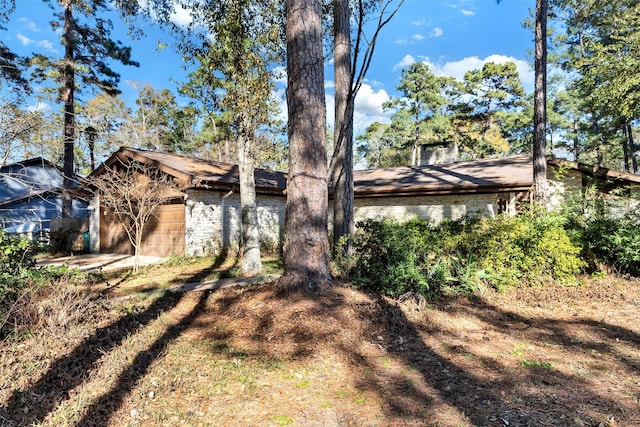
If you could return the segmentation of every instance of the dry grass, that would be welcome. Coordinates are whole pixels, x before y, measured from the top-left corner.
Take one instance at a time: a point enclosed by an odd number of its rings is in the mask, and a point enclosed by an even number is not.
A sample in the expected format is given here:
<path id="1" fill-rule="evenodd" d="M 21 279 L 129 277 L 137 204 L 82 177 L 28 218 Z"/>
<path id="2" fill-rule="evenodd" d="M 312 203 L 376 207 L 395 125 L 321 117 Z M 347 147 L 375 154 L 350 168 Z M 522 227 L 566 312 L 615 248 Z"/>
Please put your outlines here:
<path id="1" fill-rule="evenodd" d="M 212 293 L 167 294 L 117 303 L 96 302 L 87 318 L 58 336 L 37 329 L 18 340 L 3 342 L 0 348 L 0 424 L 4 425 L 189 426 L 476 426 L 600 426 L 640 426 L 640 281 L 611 277 L 571 287 L 552 285 L 539 289 L 525 288 L 502 294 L 489 292 L 476 300 L 460 299 L 435 301 L 423 308 L 408 300 L 402 304 L 347 288 L 337 287 L 312 300 L 300 295 L 279 296 L 270 285 L 220 290 Z"/>

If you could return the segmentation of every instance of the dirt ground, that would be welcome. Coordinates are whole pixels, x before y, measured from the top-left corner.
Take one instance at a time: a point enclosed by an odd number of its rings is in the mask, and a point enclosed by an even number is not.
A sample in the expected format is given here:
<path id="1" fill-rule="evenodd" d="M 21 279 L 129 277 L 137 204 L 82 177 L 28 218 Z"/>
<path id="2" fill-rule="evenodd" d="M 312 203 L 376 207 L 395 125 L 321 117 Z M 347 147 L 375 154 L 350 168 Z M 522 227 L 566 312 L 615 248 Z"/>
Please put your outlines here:
<path id="1" fill-rule="evenodd" d="M 601 279 L 583 278 L 582 286 L 549 285 L 543 288 L 521 288 L 501 294 L 489 290 L 476 298 L 449 298 L 432 301 L 407 300 L 401 303 L 345 287 L 336 287 L 314 299 L 295 294 L 281 296 L 269 285 L 163 295 L 114 303 L 99 299 L 87 302 L 78 321 L 68 323 L 63 330 L 46 326 L 0 344 L 0 425 L 93 426 L 617 426 L 640 426 L 640 280 L 609 277 Z"/>

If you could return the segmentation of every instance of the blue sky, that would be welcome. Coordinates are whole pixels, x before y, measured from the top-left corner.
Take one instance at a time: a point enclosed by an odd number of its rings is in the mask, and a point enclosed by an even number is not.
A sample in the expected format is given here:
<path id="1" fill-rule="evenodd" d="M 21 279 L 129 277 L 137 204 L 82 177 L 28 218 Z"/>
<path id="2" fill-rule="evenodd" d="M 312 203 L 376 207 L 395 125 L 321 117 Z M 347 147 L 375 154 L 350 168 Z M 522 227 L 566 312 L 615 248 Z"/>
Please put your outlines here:
<path id="1" fill-rule="evenodd" d="M 528 52 L 533 48 L 533 37 L 530 31 L 522 28 L 522 23 L 536 3 L 532 0 L 502 0 L 499 5 L 495 0 L 406 0 L 399 12 L 381 34 L 367 79 L 356 101 L 356 134 L 362 131 L 373 121 L 387 121 L 389 114 L 382 111 L 382 104 L 390 96 L 397 95 L 396 88 L 403 67 L 415 61 L 427 61 L 435 73 L 461 78 L 467 70 L 480 68 L 487 61 L 502 62 L 515 61 L 526 89 L 531 93 L 533 86 L 533 73 L 529 66 Z M 130 40 L 125 27 L 118 25 L 113 37 L 132 47 L 133 59 L 140 62 L 140 67 L 115 67 L 121 74 L 122 98 L 128 102 L 135 100 L 138 86 L 148 83 L 159 89 L 175 89 L 174 81 L 184 81 L 186 74 L 181 57 L 170 48 L 158 50 L 158 42 L 170 42 L 170 38 L 158 27 L 146 22 L 144 29 L 146 36 L 138 40 Z M 58 36 L 50 29 L 51 11 L 42 0 L 16 0 L 17 8 L 0 37 L 12 49 L 23 54 L 38 52 L 53 56 L 62 56 L 63 50 Z M 327 92 L 328 122 L 332 125 L 332 71 L 329 64 L 325 77 Z M 175 15 L 175 20 L 185 22 L 186 13 Z"/>

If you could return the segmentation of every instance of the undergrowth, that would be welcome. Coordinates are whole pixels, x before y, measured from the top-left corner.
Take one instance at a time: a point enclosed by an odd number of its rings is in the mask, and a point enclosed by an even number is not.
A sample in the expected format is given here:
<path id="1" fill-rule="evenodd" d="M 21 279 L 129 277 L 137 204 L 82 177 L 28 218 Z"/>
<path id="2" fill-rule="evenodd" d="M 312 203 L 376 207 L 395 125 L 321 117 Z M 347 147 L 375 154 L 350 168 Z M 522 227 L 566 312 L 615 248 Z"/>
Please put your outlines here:
<path id="1" fill-rule="evenodd" d="M 358 224 L 359 233 L 353 239 L 356 256 L 350 273 L 355 285 L 361 287 L 370 287 L 384 294 L 397 297 L 409 292 L 424 295 L 437 292 L 460 293 L 474 293 L 487 284 L 501 290 L 523 284 L 535 284 L 550 280 L 561 281 L 575 281 L 575 276 L 585 264 L 579 257 L 581 250 L 570 238 L 563 226 L 565 222 L 562 216 L 551 214 L 541 216 L 523 214 L 518 216 L 499 215 L 493 218 L 468 217 L 455 221 L 446 221 L 435 227 L 423 220 L 415 219 L 402 223 L 388 219 L 380 221 L 369 220 Z"/>
<path id="2" fill-rule="evenodd" d="M 59 334 L 72 323 L 79 322 L 84 314 L 90 299 L 75 286 L 79 280 L 86 280 L 78 271 L 63 267 L 37 267 L 33 258 L 35 251 L 33 244 L 26 239 L 6 235 L 4 230 L 0 230 L 0 341 L 10 336 L 15 338 L 29 334 L 33 329 L 53 335 Z"/>
<path id="3" fill-rule="evenodd" d="M 603 268 L 622 274 L 640 276 L 640 214 L 631 208 L 624 215 L 601 194 L 587 193 L 578 203 L 569 203 L 559 212 L 526 210 L 515 216 L 503 214 L 492 217 L 465 217 L 456 221 L 446 220 L 435 227 L 424 220 L 414 219 L 403 223 L 390 219 L 365 221 L 357 224 L 358 232 L 351 237 L 355 255 L 336 259 L 338 269 L 348 274 L 357 287 L 367 287 L 389 296 L 398 297 L 408 294 L 460 293 L 473 294 L 487 285 L 501 291 L 522 285 L 540 285 L 551 281 L 563 283 L 576 282 L 576 274 L 583 272 L 596 274 Z"/>

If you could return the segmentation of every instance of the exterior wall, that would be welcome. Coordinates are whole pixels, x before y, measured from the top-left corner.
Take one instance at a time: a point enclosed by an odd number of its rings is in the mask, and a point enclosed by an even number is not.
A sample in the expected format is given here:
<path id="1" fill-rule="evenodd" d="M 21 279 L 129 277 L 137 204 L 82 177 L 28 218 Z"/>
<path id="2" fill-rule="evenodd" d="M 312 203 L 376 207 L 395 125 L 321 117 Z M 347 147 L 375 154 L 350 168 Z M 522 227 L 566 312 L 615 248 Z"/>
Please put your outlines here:
<path id="1" fill-rule="evenodd" d="M 221 234 L 222 226 L 222 200 L 223 194 L 215 192 L 191 190 L 187 192 L 187 201 L 185 207 L 185 231 L 186 235 L 185 250 L 187 256 L 199 256 L 214 253 L 219 253 L 222 247 L 222 238 Z"/>
<path id="2" fill-rule="evenodd" d="M 61 216 L 62 199 L 58 196 L 50 196 L 42 197 L 36 196 L 31 198 L 22 199 L 0 209 L 0 226 L 5 229 L 8 233 L 18 233 L 38 231 L 49 231 L 51 219 L 57 218 Z M 87 206 L 86 202 L 74 199 L 72 202 L 73 210 L 73 217 L 80 218 L 88 215 Z"/>
<path id="3" fill-rule="evenodd" d="M 192 256 L 218 253 L 225 247 L 231 250 L 237 250 L 241 239 L 241 223 L 240 198 L 238 193 L 222 193 L 203 190 L 189 190 L 188 194 L 185 214 L 186 236 L 186 254 Z M 278 247 L 284 226 L 286 199 L 283 197 L 275 196 L 257 195 L 258 218 L 260 229 L 260 239 L 263 244 L 272 247 Z"/>
<path id="4" fill-rule="evenodd" d="M 90 213 L 89 216 L 89 231 L 90 247 L 89 251 L 92 253 L 100 253 L 100 211 L 99 196 L 95 196 L 90 202 L 88 208 Z"/>
<path id="5" fill-rule="evenodd" d="M 495 216 L 498 212 L 498 194 L 470 194 L 468 195 L 433 196 L 399 197 L 362 198 L 355 199 L 354 208 L 354 217 L 356 222 L 368 219 L 379 219 L 390 217 L 403 221 L 418 217 L 436 225 L 446 218 L 455 220 L 467 215 Z"/>
<path id="6" fill-rule="evenodd" d="M 445 145 L 436 146 L 422 145 L 420 147 L 419 165 L 421 166 L 454 163 L 458 161 L 458 147 L 455 142 L 451 142 Z"/>
<path id="7" fill-rule="evenodd" d="M 610 215 L 614 218 L 620 218 L 630 213 L 638 212 L 638 208 L 640 207 L 640 196 L 638 193 L 637 189 L 631 189 L 629 196 L 620 196 L 608 194 L 604 196 L 605 203 L 609 209 Z"/>
<path id="8" fill-rule="evenodd" d="M 569 169 L 562 170 L 557 167 L 550 166 L 547 170 L 547 178 L 550 189 L 550 200 L 548 208 L 552 210 L 559 210 L 565 202 L 569 202 L 573 200 L 579 200 L 582 193 L 582 174 L 580 171 Z"/>

